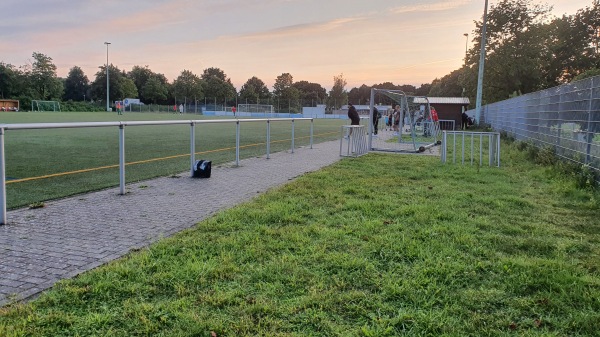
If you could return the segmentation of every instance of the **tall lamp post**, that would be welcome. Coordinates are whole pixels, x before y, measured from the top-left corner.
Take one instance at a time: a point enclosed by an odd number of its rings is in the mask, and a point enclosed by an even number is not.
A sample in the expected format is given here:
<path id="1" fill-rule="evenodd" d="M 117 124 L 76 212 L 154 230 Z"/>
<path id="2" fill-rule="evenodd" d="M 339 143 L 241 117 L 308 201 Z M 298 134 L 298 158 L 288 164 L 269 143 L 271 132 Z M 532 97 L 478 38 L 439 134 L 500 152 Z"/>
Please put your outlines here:
<path id="1" fill-rule="evenodd" d="M 477 92 L 476 97 L 476 112 L 475 119 L 477 124 L 481 123 L 480 122 L 481 112 L 482 90 L 484 70 L 485 53 L 486 37 L 486 25 L 488 4 L 488 0 L 485 0 L 485 6 L 484 11 L 481 41 L 481 46 L 479 66 L 478 73 Z"/>
<path id="2" fill-rule="evenodd" d="M 468 47 L 468 36 L 469 34 L 467 33 L 462 34 L 466 37 L 465 50 L 465 67 L 467 64 Z"/>
<path id="3" fill-rule="evenodd" d="M 105 46 L 106 44 L 107 52 L 106 71 L 106 79 L 107 83 L 106 96 L 106 111 L 109 111 L 109 71 L 108 66 L 109 68 L 108 57 L 108 46 L 112 43 L 108 42 L 104 42 Z"/>

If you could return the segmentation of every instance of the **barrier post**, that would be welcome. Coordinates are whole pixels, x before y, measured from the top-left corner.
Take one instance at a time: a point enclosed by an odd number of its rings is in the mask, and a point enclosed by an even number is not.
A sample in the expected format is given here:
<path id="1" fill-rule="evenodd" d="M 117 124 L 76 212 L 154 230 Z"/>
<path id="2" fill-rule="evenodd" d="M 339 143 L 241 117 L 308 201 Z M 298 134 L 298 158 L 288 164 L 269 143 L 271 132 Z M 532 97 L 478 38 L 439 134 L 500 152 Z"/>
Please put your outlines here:
<path id="1" fill-rule="evenodd" d="M 295 123 L 294 119 L 292 119 L 291 140 L 291 153 L 294 153 L 295 143 L 294 144 L 295 138 Z"/>
<path id="2" fill-rule="evenodd" d="M 6 197 L 6 183 L 5 164 L 4 141 L 4 132 L 5 132 L 4 128 L 0 128 L 0 203 L 0 207 L 2 207 L 0 211 L 0 225 L 7 225 Z"/>
<path id="3" fill-rule="evenodd" d="M 120 188 L 120 194 L 125 196 L 125 146 L 124 125 L 121 124 L 119 127 L 119 166 Z"/>
<path id="4" fill-rule="evenodd" d="M 311 119 L 310 130 L 310 149 L 313 149 L 313 143 L 314 127 L 314 119 Z"/>
<path id="5" fill-rule="evenodd" d="M 266 157 L 268 159 L 270 159 L 270 123 L 270 119 L 267 119 L 267 141 L 266 148 L 267 152 Z"/>
<path id="6" fill-rule="evenodd" d="M 190 130 L 190 166 L 191 164 L 190 171 L 190 176 L 194 177 L 193 176 L 194 174 L 195 154 L 195 123 L 191 121 Z"/>
<path id="7" fill-rule="evenodd" d="M 238 119 L 236 122 L 236 166 L 239 166 L 240 146 L 240 123 Z"/>

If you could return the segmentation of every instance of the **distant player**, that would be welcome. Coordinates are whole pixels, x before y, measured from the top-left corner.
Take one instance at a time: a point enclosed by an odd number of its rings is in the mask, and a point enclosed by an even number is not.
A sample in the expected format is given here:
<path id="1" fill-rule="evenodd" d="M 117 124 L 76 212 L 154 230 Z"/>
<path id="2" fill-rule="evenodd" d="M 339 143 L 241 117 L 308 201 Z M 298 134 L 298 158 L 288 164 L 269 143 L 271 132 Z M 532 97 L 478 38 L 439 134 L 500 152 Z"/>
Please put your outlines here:
<path id="1" fill-rule="evenodd" d="M 121 102 L 119 101 L 117 101 L 115 107 L 116 105 L 116 110 L 118 115 L 122 115 L 122 109 Z"/>

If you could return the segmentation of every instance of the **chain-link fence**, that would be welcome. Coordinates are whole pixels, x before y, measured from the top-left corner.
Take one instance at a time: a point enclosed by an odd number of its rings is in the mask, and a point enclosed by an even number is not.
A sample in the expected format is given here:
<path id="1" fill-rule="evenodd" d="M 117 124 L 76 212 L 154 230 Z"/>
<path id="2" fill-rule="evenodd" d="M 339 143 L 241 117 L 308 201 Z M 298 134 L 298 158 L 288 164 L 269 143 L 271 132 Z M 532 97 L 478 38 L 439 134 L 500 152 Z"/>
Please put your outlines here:
<path id="1" fill-rule="evenodd" d="M 481 123 L 490 125 L 495 131 L 503 131 L 518 140 L 531 143 L 540 148 L 552 148 L 557 156 L 586 166 L 600 174 L 600 75 L 568 84 L 524 95 L 503 101 L 483 106 L 481 116 Z M 475 111 L 469 110 L 468 115 L 474 115 Z"/>

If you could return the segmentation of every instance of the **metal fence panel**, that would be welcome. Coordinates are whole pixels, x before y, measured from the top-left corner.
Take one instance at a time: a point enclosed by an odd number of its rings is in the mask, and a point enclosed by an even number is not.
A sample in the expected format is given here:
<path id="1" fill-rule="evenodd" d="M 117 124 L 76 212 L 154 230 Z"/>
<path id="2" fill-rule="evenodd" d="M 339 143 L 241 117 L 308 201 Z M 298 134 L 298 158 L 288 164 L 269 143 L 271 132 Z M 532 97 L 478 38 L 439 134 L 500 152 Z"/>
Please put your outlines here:
<path id="1" fill-rule="evenodd" d="M 586 165 L 600 174 L 600 75 L 579 81 L 483 106 L 481 120 L 482 124 L 489 124 L 495 131 L 503 131 L 518 140 L 531 143 L 541 148 L 550 146 L 560 158 Z M 475 110 L 469 110 L 468 114 L 473 115 Z"/>

